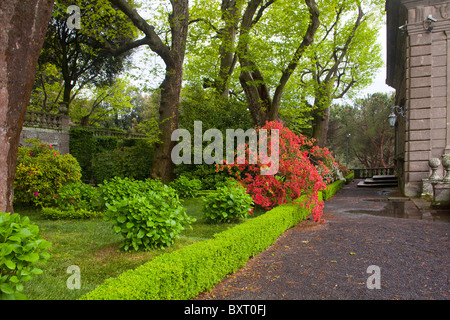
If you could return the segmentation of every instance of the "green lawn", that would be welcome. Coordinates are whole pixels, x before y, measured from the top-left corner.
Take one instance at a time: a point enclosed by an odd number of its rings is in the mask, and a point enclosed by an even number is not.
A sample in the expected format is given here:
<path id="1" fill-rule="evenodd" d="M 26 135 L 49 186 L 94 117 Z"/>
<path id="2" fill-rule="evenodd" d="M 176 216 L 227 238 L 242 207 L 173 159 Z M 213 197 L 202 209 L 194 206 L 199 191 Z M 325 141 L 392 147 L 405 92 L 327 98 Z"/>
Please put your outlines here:
<path id="1" fill-rule="evenodd" d="M 119 251 L 118 247 L 122 239 L 120 235 L 114 233 L 110 223 L 101 219 L 81 220 L 61 220 L 57 221 L 47 220 L 41 217 L 38 211 L 23 209 L 16 209 L 16 213 L 29 216 L 31 221 L 38 225 L 40 229 L 40 236 L 51 242 L 50 252 L 51 256 L 47 263 L 40 266 L 44 273 L 25 283 L 23 293 L 31 300 L 56 300 L 75 299 L 92 290 L 106 279 L 118 275 L 126 270 L 135 268 L 140 265 L 163 253 L 170 252 L 195 242 L 209 239 L 215 234 L 244 221 L 242 220 L 232 224 L 210 224 L 202 221 L 202 202 L 200 198 L 184 200 L 184 205 L 187 209 L 188 214 L 198 220 L 192 226 L 192 230 L 187 228 L 170 248 L 158 249 L 145 252 L 129 252 Z M 81 271 L 81 289 L 68 290 L 66 283 L 71 274 L 66 273 L 67 268 L 72 265 L 77 265 Z M 266 212 L 262 210 L 255 210 L 251 218 Z"/>

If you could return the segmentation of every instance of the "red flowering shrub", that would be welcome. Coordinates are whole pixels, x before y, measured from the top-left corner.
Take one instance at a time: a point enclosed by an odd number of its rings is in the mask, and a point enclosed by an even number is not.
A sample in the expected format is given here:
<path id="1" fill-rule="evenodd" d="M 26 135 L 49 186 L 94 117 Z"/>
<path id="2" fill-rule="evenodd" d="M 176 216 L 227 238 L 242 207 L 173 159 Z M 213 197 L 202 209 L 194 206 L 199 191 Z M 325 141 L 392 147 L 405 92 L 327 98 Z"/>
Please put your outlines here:
<path id="1" fill-rule="evenodd" d="M 330 172 L 324 160 L 335 162 L 328 149 L 313 146 L 313 141 L 301 135 L 296 135 L 288 128 L 277 122 L 267 122 L 264 127 L 258 128 L 258 132 L 262 129 L 267 129 L 267 141 L 264 141 L 264 135 L 259 134 L 258 144 L 264 143 L 267 147 L 267 156 L 271 155 L 273 130 L 279 130 L 279 142 L 278 173 L 271 175 L 261 175 L 261 168 L 271 167 L 274 163 L 268 163 L 260 156 L 256 164 L 249 163 L 249 145 L 237 146 L 245 149 L 246 158 L 244 164 L 226 164 L 218 166 L 218 170 L 228 169 L 229 173 L 244 185 L 256 204 L 268 209 L 294 200 L 305 194 L 310 195 L 309 200 L 304 205 L 311 209 L 316 222 L 320 221 L 324 202 L 318 201 L 318 192 L 325 189 Z"/>

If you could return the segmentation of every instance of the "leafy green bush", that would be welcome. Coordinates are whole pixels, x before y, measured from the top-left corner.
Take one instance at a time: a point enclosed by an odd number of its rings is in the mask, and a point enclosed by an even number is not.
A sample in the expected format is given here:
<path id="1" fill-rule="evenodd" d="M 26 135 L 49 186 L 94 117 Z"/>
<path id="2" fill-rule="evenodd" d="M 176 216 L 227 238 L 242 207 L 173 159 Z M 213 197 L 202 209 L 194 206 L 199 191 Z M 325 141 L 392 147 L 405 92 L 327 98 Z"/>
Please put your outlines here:
<path id="1" fill-rule="evenodd" d="M 188 224 L 195 221 L 186 214 L 186 210 L 182 205 L 175 190 L 156 180 L 148 180 L 145 182 L 138 182 L 140 187 L 133 186 L 134 195 L 121 195 L 122 199 L 109 201 L 106 202 L 107 210 L 105 214 L 105 220 L 112 221 L 114 231 L 121 234 L 125 239 L 121 245 L 125 251 L 132 249 L 138 250 L 142 249 L 146 250 L 158 247 L 170 246 Z M 128 180 L 125 185 L 132 185 Z"/>
<path id="2" fill-rule="evenodd" d="M 230 222 L 239 218 L 244 218 L 253 212 L 252 206 L 253 202 L 252 197 L 248 194 L 243 186 L 236 182 L 231 182 L 226 185 L 217 189 L 216 191 L 203 198 L 204 201 L 203 212 L 205 218 L 210 221 L 219 223 L 226 222 Z"/>
<path id="3" fill-rule="evenodd" d="M 92 160 L 92 176 L 95 183 L 101 183 L 105 180 L 109 180 L 115 177 L 125 178 L 126 177 L 139 180 L 145 180 L 150 174 L 153 158 L 154 146 L 145 139 L 125 139 L 117 149 L 111 150 L 107 150 L 97 153 Z M 129 146 L 131 141 L 133 145 Z"/>
<path id="4" fill-rule="evenodd" d="M 81 168 L 83 181 L 89 182 L 92 176 L 92 164 L 91 166 L 92 155 L 95 149 L 95 141 L 93 132 L 89 130 L 82 128 L 71 128 L 69 131 L 69 144 L 70 152 L 77 160 Z"/>
<path id="5" fill-rule="evenodd" d="M 114 201 L 120 201 L 124 199 L 130 198 L 136 195 L 144 195 L 147 189 L 147 184 L 143 182 L 136 180 L 128 178 L 115 177 L 103 183 L 104 184 L 100 184 L 98 189 L 100 197 L 101 207 L 102 210 L 106 210 L 107 208 L 106 204 L 113 204 Z"/>
<path id="6" fill-rule="evenodd" d="M 68 184 L 62 187 L 59 191 L 57 198 L 57 205 L 59 209 L 64 210 L 70 210 L 74 211 L 82 209 L 85 210 L 91 210 L 95 211 L 99 209 L 100 205 L 100 194 L 97 188 L 79 181 L 74 183 Z"/>
<path id="7" fill-rule="evenodd" d="M 41 213 L 44 218 L 54 220 L 62 220 L 87 219 L 99 217 L 103 217 L 103 212 L 93 211 L 81 208 L 75 210 L 74 208 L 62 209 L 50 207 L 45 207 L 41 209 Z"/>
<path id="8" fill-rule="evenodd" d="M 37 264 L 46 262 L 50 255 L 46 250 L 51 244 L 51 243 L 43 239 L 38 238 L 39 231 L 39 227 L 31 223 L 28 217 L 22 217 L 18 214 L 12 214 L 0 212 L 0 299 L 20 299 L 25 297 L 21 292 L 23 289 L 23 283 L 32 279 L 34 275 L 41 274 L 42 270 L 37 267 Z"/>
<path id="9" fill-rule="evenodd" d="M 192 164 L 181 164 L 176 167 L 174 171 L 177 176 L 184 176 L 190 180 L 197 179 L 201 180 L 202 184 L 202 188 L 208 190 L 216 190 L 218 186 L 223 185 L 230 177 L 227 171 L 221 171 L 217 172 L 215 164 L 211 165 L 205 164 L 198 165 Z"/>
<path id="10" fill-rule="evenodd" d="M 38 139 L 31 139 L 26 142 L 32 144 L 32 148 L 24 147 L 19 147 L 14 187 L 14 192 L 15 202 L 27 205 L 31 205 L 43 207 L 55 205 L 59 189 L 67 184 L 81 181 L 81 169 L 76 159 L 69 154 L 62 155 L 50 145 L 43 144 Z"/>
<path id="11" fill-rule="evenodd" d="M 169 184 L 170 186 L 171 187 L 177 191 L 180 197 L 196 197 L 201 189 L 202 189 L 202 184 L 201 180 L 197 179 L 190 179 L 185 176 L 180 176 L 180 177 L 176 179 Z"/>

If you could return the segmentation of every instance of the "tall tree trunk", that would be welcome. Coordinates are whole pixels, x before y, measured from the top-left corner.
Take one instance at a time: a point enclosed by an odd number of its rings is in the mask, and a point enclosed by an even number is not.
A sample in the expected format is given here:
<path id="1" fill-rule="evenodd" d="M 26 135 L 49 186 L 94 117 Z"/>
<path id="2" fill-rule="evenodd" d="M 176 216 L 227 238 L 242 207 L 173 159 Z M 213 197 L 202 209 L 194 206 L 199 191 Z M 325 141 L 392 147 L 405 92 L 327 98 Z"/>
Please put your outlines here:
<path id="1" fill-rule="evenodd" d="M 171 152 L 176 142 L 171 141 L 172 132 L 178 128 L 178 116 L 182 79 L 182 75 L 189 21 L 189 9 L 188 0 L 170 0 L 173 10 L 169 15 L 169 22 L 171 30 L 171 46 L 166 45 L 156 33 L 154 26 L 148 24 L 147 21 L 140 16 L 135 9 L 131 8 L 125 0 L 110 0 L 110 2 L 116 6 L 128 16 L 135 26 L 139 28 L 146 36 L 142 39 L 129 43 L 118 49 L 112 50 L 113 54 L 118 55 L 136 47 L 143 45 L 148 45 L 152 51 L 158 54 L 164 60 L 166 67 L 166 71 L 165 78 L 160 87 L 161 91 L 161 99 L 159 111 L 160 115 L 160 121 L 159 128 L 161 133 L 160 137 L 160 141 L 157 146 L 153 161 L 152 171 L 149 175 L 153 178 L 160 178 L 163 182 L 167 182 L 171 180 L 173 174 L 174 164 L 171 158 Z"/>
<path id="2" fill-rule="evenodd" d="M 317 145 L 322 148 L 326 146 L 328 134 L 328 127 L 330 114 L 330 110 L 327 106 L 323 111 L 314 115 L 314 120 L 313 118 L 314 123 L 313 128 L 313 138 L 316 139 L 316 145 Z"/>
<path id="3" fill-rule="evenodd" d="M 257 9 L 261 4 L 262 0 L 250 0 L 243 16 L 241 26 L 238 48 L 238 56 L 241 66 L 240 83 L 246 96 L 248 107 L 252 116 L 253 121 L 255 126 L 264 126 L 266 121 L 275 121 L 279 120 L 279 111 L 281 104 L 282 97 L 285 87 L 295 70 L 307 47 L 313 43 L 315 35 L 320 24 L 318 8 L 314 0 L 304 0 L 310 11 L 310 20 L 308 28 L 305 35 L 290 60 L 288 65 L 283 71 L 276 88 L 272 99 L 270 95 L 269 89 L 260 70 L 254 62 L 250 60 L 249 48 L 247 39 L 250 31 L 255 22 L 254 18 Z M 256 22 L 260 17 L 261 10 L 256 17 Z"/>
<path id="4" fill-rule="evenodd" d="M 167 66 L 166 76 L 160 87 L 161 91 L 161 98 L 159 111 L 160 113 L 159 129 L 161 133 L 160 137 L 160 141 L 156 146 L 156 150 L 152 166 L 151 178 L 159 178 L 164 182 L 172 181 L 175 166 L 171 158 L 171 152 L 176 143 L 177 142 L 171 140 L 172 132 L 178 128 L 179 108 L 179 102 L 181 90 L 182 74 L 182 64 L 178 63 L 176 66 Z"/>
<path id="5" fill-rule="evenodd" d="M 14 182 L 16 167 L 18 147 L 23 124 L 23 120 L 30 97 L 34 81 L 37 62 L 43 43 L 53 6 L 53 0 L 36 0 L 32 1 L 14 0 L 1 0 L 0 5 L 0 212 L 13 212 Z"/>
<path id="6" fill-rule="evenodd" d="M 161 86 L 161 99 L 159 111 L 160 115 L 159 129 L 161 133 L 160 137 L 160 141 L 157 145 L 152 166 L 151 178 L 159 178 L 164 182 L 168 182 L 173 179 L 173 173 L 175 166 L 171 158 L 171 152 L 176 143 L 171 139 L 173 131 L 178 128 L 179 104 L 182 84 L 183 66 L 188 31 L 189 19 L 189 13 L 188 0 L 171 0 L 173 11 L 169 17 L 169 22 L 171 26 L 172 45 L 168 54 L 161 55 L 166 65 L 166 73 L 165 78 Z"/>
<path id="7" fill-rule="evenodd" d="M 236 0 L 222 0 L 221 10 L 222 12 L 222 19 L 225 24 L 224 28 L 220 31 L 221 40 L 220 53 L 220 66 L 218 78 L 215 81 L 215 87 L 218 93 L 225 98 L 227 98 L 229 94 L 229 79 L 233 71 L 237 61 L 237 57 L 235 55 L 235 44 L 241 12 L 238 8 Z"/>

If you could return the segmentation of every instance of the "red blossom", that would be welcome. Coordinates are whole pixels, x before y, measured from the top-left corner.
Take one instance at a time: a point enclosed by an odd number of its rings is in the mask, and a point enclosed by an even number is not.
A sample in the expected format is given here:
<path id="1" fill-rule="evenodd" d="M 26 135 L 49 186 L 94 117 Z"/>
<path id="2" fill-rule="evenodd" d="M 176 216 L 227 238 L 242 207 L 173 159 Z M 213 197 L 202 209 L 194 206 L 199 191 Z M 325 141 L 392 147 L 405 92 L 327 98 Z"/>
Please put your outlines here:
<path id="1" fill-rule="evenodd" d="M 328 149 L 314 146 L 314 141 L 303 136 L 294 134 L 290 129 L 275 121 L 276 122 L 267 122 L 265 126 L 260 129 L 268 129 L 267 154 L 271 154 L 270 129 L 275 129 L 279 130 L 279 172 L 275 175 L 261 175 L 261 168 L 264 166 L 259 160 L 257 164 L 251 164 L 248 162 L 249 148 L 248 144 L 239 147 L 245 147 L 246 160 L 244 164 L 233 164 L 217 165 L 217 171 L 227 169 L 232 177 L 233 176 L 246 187 L 247 191 L 252 197 L 255 203 L 267 209 L 270 209 L 277 205 L 283 204 L 297 199 L 304 195 L 309 195 L 308 200 L 304 203 L 304 207 L 310 209 L 316 222 L 321 221 L 323 206 L 323 202 L 318 201 L 318 192 L 325 189 L 327 181 L 323 178 L 329 173 L 329 170 L 323 162 L 318 160 L 316 166 L 311 162 L 310 157 L 322 159 L 330 159 L 335 162 Z"/>

